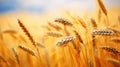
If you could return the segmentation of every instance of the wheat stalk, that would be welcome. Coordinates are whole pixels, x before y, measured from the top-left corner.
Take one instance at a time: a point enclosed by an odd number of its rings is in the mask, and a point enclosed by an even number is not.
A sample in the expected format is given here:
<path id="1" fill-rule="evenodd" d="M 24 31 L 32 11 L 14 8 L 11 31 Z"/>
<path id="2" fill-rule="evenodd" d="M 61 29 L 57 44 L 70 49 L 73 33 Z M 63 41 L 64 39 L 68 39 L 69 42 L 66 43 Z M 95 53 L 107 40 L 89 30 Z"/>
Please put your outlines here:
<path id="1" fill-rule="evenodd" d="M 57 42 L 57 44 L 55 45 L 60 46 L 67 46 L 64 44 L 66 44 L 74 40 L 76 37 L 72 36 L 67 36 L 69 37 L 66 37 Z"/>
<path id="2" fill-rule="evenodd" d="M 120 25 L 120 16 L 118 16 L 118 19 Z"/>
<path id="3" fill-rule="evenodd" d="M 98 15 L 98 20 L 100 23 L 101 17 L 101 10 L 99 10 Z"/>
<path id="4" fill-rule="evenodd" d="M 87 27 L 86 23 L 83 19 L 79 17 L 78 20 L 79 22 L 82 26 L 83 27 L 86 29 L 87 29 Z"/>
<path id="5" fill-rule="evenodd" d="M 98 3 L 104 14 L 107 16 L 107 11 L 102 1 L 100 0 L 98 0 Z"/>
<path id="6" fill-rule="evenodd" d="M 61 18 L 58 18 L 53 21 L 58 22 L 64 25 L 73 26 L 73 24 L 65 19 Z"/>
<path id="7" fill-rule="evenodd" d="M 5 63 L 6 63 L 8 67 L 10 67 L 6 59 L 5 59 L 1 56 L 0 55 L 0 60 L 1 60 Z"/>
<path id="8" fill-rule="evenodd" d="M 22 50 L 33 56 L 35 56 L 34 50 L 33 52 L 31 49 L 30 49 L 21 45 L 17 46 Z"/>
<path id="9" fill-rule="evenodd" d="M 0 38 L 2 41 L 3 37 L 2 30 L 1 29 L 1 25 L 0 28 Z"/>
<path id="10" fill-rule="evenodd" d="M 27 29 L 21 22 L 18 18 L 19 27 L 20 26 L 24 32 L 28 37 L 35 47 L 35 42 Z"/>
<path id="11" fill-rule="evenodd" d="M 83 41 L 81 37 L 78 32 L 74 30 L 74 32 L 76 35 L 76 36 L 79 40 L 79 42 L 83 43 Z"/>
<path id="12" fill-rule="evenodd" d="M 6 63 L 8 62 L 1 56 L 0 55 L 0 60 L 1 60 Z"/>
<path id="13" fill-rule="evenodd" d="M 79 44 L 83 44 L 83 41 L 81 37 L 77 31 L 75 29 L 74 32 L 76 36 L 76 38 L 78 38 L 79 43 L 76 44 L 76 49 L 79 55 L 80 51 L 81 47 L 80 48 L 81 45 Z M 76 43 L 76 42 L 75 41 L 75 43 Z"/>
<path id="14" fill-rule="evenodd" d="M 67 30 L 67 26 L 64 26 L 64 31 L 66 36 L 70 36 L 70 32 Z"/>
<path id="15" fill-rule="evenodd" d="M 92 40 L 94 48 L 96 46 L 95 35 L 92 35 Z"/>
<path id="16" fill-rule="evenodd" d="M 18 63 L 20 66 L 20 62 L 19 57 L 17 53 L 13 47 L 12 50 Z"/>
<path id="17" fill-rule="evenodd" d="M 19 37 L 19 39 L 26 43 L 27 43 L 26 39 L 21 35 L 17 36 Z"/>

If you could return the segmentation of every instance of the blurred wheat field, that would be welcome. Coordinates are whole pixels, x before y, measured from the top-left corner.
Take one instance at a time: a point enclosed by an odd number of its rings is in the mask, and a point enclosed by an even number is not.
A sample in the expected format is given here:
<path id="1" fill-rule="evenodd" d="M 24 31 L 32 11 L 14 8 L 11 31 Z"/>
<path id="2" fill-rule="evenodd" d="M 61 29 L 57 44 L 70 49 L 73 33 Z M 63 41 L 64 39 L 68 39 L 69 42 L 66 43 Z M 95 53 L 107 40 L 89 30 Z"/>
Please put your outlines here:
<path id="1" fill-rule="evenodd" d="M 96 7 L 96 11 L 92 12 L 87 12 L 83 14 L 77 14 L 66 11 L 65 13 L 56 15 L 54 16 L 50 16 L 46 15 L 41 17 L 37 15 L 38 16 L 34 15 L 28 13 L 12 14 L 1 15 L 0 18 L 0 67 L 120 67 L 120 8 L 113 8 L 107 9 L 101 0 L 98 0 L 98 6 Z"/>

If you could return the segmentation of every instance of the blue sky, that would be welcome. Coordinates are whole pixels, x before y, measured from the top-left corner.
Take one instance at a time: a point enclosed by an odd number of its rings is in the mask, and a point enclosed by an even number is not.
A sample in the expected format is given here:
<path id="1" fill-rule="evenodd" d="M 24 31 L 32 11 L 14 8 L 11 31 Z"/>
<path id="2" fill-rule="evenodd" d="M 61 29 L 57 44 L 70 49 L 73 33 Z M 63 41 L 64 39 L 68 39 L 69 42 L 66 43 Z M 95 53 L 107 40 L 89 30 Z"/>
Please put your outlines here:
<path id="1" fill-rule="evenodd" d="M 92 8 L 95 8 L 96 2 L 96 0 L 0 0 L 0 13 L 4 13 L 14 11 L 18 11 L 16 10 L 20 11 L 18 10 L 25 11 L 38 12 L 42 12 L 51 10 L 52 12 L 52 10 L 67 9 L 81 9 L 85 10 L 88 9 L 88 10 Z M 104 3 L 108 6 L 120 6 L 120 0 L 104 0 Z"/>
<path id="2" fill-rule="evenodd" d="M 6 12 L 16 10 L 18 6 L 19 7 L 20 6 L 17 1 L 18 0 L 0 0 L 0 12 Z"/>

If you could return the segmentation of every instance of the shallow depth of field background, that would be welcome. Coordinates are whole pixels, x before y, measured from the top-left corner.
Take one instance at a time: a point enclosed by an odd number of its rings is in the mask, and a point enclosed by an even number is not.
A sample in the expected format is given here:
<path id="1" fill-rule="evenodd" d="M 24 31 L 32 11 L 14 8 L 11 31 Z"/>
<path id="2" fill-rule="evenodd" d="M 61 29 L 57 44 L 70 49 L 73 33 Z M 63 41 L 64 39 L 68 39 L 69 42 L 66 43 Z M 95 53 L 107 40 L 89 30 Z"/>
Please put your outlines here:
<path id="1" fill-rule="evenodd" d="M 97 15 L 98 12 L 97 12 L 99 8 L 96 7 L 98 7 L 97 2 L 97 0 L 73 0 L 75 1 L 71 0 L 50 0 L 52 1 L 46 0 L 25 0 L 27 1 L 21 0 L 0 0 L 0 22 L 2 26 L 9 24 L 14 25 L 12 26 L 16 26 L 16 19 L 21 19 L 25 25 L 26 25 L 31 28 L 32 28 L 31 30 L 37 31 L 35 32 L 31 32 L 36 34 L 39 35 L 39 33 L 35 33 L 39 31 L 40 33 L 39 29 L 42 30 L 39 28 L 41 24 L 46 24 L 46 22 L 52 21 L 56 18 L 61 18 L 61 17 L 65 18 L 65 16 L 68 16 L 67 13 L 71 13 L 73 15 L 80 16 L 85 18 L 89 17 L 90 18 Z M 120 1 L 118 0 L 112 1 L 114 0 L 103 0 L 104 3 L 108 11 L 108 14 L 113 15 L 109 17 L 112 18 L 110 17 L 114 18 L 118 18 L 116 17 L 119 16 L 120 12 L 119 13 L 120 7 Z M 109 19 L 112 21 L 113 21 L 115 20 Z M 34 28 L 32 27 L 30 26 L 34 26 Z"/>
<path id="2" fill-rule="evenodd" d="M 105 29 L 106 27 L 110 27 L 118 31 L 120 31 L 120 4 L 120 0 L 102 0 L 107 10 L 108 14 L 108 18 L 107 21 L 105 16 L 101 11 L 102 15 L 101 14 L 102 18 L 100 22 L 98 20 L 98 16 L 99 10 L 101 10 L 98 4 L 97 0 L 0 0 L 0 67 L 120 67 L 120 55 L 116 57 L 109 54 L 109 52 L 99 49 L 99 46 L 110 46 L 116 48 L 120 53 L 120 42 L 116 43 L 113 43 L 108 40 L 111 38 L 116 38 L 120 39 L 120 33 L 116 36 L 111 37 L 107 36 L 108 37 L 102 36 L 97 36 L 96 39 L 96 44 L 98 44 L 97 48 L 98 52 L 98 53 L 97 57 L 94 53 L 94 48 L 92 45 L 91 40 L 91 36 L 90 32 L 94 29 L 93 28 L 89 26 L 90 18 L 96 19 L 94 20 L 96 21 L 98 26 L 99 26 L 98 29 Z M 83 54 L 82 56 L 82 52 L 78 55 L 71 44 L 72 43 L 66 44 L 69 45 L 71 46 L 64 47 L 60 47 L 56 46 L 57 41 L 58 41 L 63 38 L 67 36 L 66 35 L 62 30 L 58 32 L 62 32 L 64 36 L 59 38 L 53 37 L 51 37 L 46 34 L 49 30 L 48 28 L 50 28 L 50 31 L 56 31 L 55 29 L 51 28 L 48 23 L 54 23 L 55 18 L 63 18 L 67 19 L 75 24 L 75 29 L 73 28 L 68 27 L 67 29 L 70 33 L 72 35 L 76 35 L 74 34 L 73 34 L 73 30 L 77 30 L 80 34 L 85 44 L 85 48 L 79 51 L 83 50 Z M 37 46 L 39 50 L 40 54 L 40 58 L 39 56 L 36 50 L 36 49 L 31 43 L 29 39 L 18 24 L 18 19 L 22 22 L 32 36 L 35 41 L 41 43 L 46 47 Z M 86 21 L 88 25 L 89 31 L 86 31 L 90 33 L 85 33 L 85 29 L 79 24 L 75 23 L 75 21 L 77 21 L 71 17 L 77 18 L 80 17 Z M 17 46 L 22 45 L 29 48 L 35 52 L 36 56 L 32 56 L 28 53 L 22 50 Z M 20 61 L 19 65 L 18 62 L 12 50 L 13 47 L 18 55 Z M 107 62 L 105 58 L 111 58 L 116 59 L 118 63 L 115 63 L 111 61 Z M 109 19 L 109 25 L 111 26 L 106 26 L 104 22 L 108 22 L 108 21 Z M 10 32 L 9 33 L 9 29 L 11 31 L 12 30 L 16 32 Z M 5 31 L 8 31 L 8 32 L 5 33 L 1 33 Z M 61 24 L 57 24 L 59 25 L 63 28 Z M 78 45 L 77 41 L 79 40 L 75 40 L 75 41 Z M 90 59 L 90 63 L 88 60 L 85 59 Z M 90 49 L 91 51 L 88 50 Z"/>

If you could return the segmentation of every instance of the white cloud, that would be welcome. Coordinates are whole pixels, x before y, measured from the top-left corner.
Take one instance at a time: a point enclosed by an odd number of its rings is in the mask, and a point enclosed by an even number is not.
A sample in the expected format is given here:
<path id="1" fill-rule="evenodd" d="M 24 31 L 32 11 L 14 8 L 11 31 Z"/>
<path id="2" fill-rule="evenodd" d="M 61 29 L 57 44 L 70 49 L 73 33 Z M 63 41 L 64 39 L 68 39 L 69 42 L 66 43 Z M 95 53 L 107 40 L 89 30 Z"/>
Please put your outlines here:
<path id="1" fill-rule="evenodd" d="M 45 4 L 46 0 L 19 0 L 18 2 L 22 5 L 20 6 L 27 7 L 34 7 L 32 6 L 36 7 L 34 6 L 38 7 L 36 6 L 41 6 Z"/>

